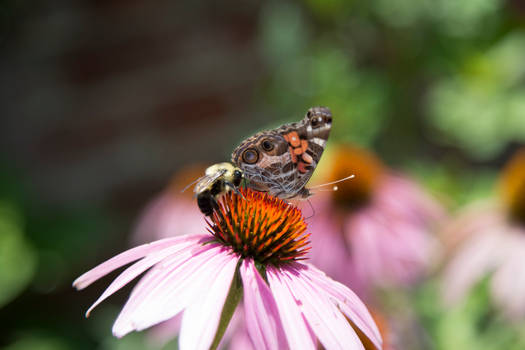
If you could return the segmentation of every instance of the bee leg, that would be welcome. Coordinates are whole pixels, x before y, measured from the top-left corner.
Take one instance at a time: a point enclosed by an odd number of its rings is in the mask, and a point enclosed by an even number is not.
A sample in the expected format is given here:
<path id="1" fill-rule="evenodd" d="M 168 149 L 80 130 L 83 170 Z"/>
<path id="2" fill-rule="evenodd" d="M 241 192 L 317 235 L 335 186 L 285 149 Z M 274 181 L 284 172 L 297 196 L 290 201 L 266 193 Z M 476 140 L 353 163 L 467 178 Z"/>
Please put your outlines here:
<path id="1" fill-rule="evenodd" d="M 218 203 L 215 198 L 210 198 L 209 203 L 210 213 L 207 215 L 211 218 L 213 215 L 213 213 L 215 213 L 220 216 L 222 216 L 221 212 L 220 212 Z"/>
<path id="2" fill-rule="evenodd" d="M 306 200 L 308 203 L 312 211 L 312 214 L 309 216 L 304 219 L 307 220 L 315 216 L 316 214 L 315 209 L 311 202 L 307 197 Z"/>
<path id="3" fill-rule="evenodd" d="M 240 196 L 244 199 L 246 200 L 246 199 L 243 194 L 239 191 L 237 187 L 231 183 L 227 181 L 224 182 L 225 185 L 230 187 L 236 194 Z"/>
<path id="4" fill-rule="evenodd" d="M 220 210 L 219 209 L 219 205 L 217 201 L 214 197 L 210 197 L 208 202 L 209 214 L 205 214 L 210 217 L 212 216 L 214 212 L 221 216 L 222 215 Z"/>

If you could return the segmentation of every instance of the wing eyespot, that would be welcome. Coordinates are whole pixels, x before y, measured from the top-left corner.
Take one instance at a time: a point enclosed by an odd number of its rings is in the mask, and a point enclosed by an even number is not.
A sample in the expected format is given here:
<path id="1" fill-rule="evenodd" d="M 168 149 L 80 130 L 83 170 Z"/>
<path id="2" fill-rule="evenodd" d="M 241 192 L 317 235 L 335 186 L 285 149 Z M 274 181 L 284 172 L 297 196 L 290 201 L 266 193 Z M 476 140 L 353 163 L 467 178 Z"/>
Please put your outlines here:
<path id="1" fill-rule="evenodd" d="M 274 148 L 274 144 L 268 139 L 266 139 L 262 141 L 261 146 L 264 151 L 269 152 L 273 150 Z"/>
<path id="2" fill-rule="evenodd" d="M 255 149 L 251 148 L 246 150 L 245 150 L 242 155 L 242 158 L 245 163 L 249 164 L 253 164 L 257 162 L 259 158 L 259 154 L 258 153 Z"/>

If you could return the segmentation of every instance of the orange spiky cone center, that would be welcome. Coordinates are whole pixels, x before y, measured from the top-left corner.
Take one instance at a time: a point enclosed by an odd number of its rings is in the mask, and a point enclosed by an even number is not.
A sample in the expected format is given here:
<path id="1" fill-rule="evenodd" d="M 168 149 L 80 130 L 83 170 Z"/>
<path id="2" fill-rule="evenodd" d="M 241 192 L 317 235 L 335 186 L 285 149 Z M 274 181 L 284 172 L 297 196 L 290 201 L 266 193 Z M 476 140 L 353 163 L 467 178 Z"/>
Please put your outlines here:
<path id="1" fill-rule="evenodd" d="M 509 211 L 511 218 L 525 225 L 525 149 L 522 149 L 516 153 L 507 164 L 504 169 L 501 179 L 501 191 L 503 200 Z"/>
<path id="2" fill-rule="evenodd" d="M 340 146 L 335 152 L 333 159 L 333 165 L 329 180 L 334 181 L 348 176 L 354 173 L 355 177 L 350 180 L 342 182 L 338 185 L 338 191 L 334 191 L 334 199 L 340 204 L 351 207 L 360 207 L 368 202 L 383 172 L 383 165 L 375 155 L 366 150 L 351 146 Z"/>
<path id="3" fill-rule="evenodd" d="M 300 210 L 294 206 L 268 194 L 247 189 L 240 189 L 241 195 L 237 194 L 232 191 L 222 196 L 218 203 L 218 208 L 213 213 L 209 223 L 210 231 L 219 242 L 229 246 L 237 253 L 244 257 L 251 257 L 257 262 L 263 264 L 271 264 L 276 266 L 291 261 L 303 259 L 310 248 L 308 239 L 310 234 L 306 233 L 306 226 Z"/>

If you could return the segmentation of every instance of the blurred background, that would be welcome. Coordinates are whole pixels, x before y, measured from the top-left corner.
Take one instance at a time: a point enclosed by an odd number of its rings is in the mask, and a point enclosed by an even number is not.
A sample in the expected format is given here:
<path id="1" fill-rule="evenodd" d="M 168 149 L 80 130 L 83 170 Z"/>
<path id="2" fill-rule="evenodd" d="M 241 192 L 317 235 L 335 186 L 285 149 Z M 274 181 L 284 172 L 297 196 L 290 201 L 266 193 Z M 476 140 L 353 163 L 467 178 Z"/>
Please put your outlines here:
<path id="1" fill-rule="evenodd" d="M 525 3 L 518 0 L 351 0 L 211 1 L 77 0 L 31 1 L 0 0 L 0 347 L 10 350 L 33 349 L 155 349 L 145 333 L 132 334 L 119 341 L 111 336 L 111 325 L 130 290 L 118 293 L 87 319 L 82 315 L 107 284 L 102 283 L 77 293 L 70 285 L 79 274 L 132 245 L 130 236 L 146 204 L 166 187 L 177 170 L 191 163 L 209 164 L 229 160 L 231 151 L 242 139 L 262 129 L 300 120 L 311 105 L 330 106 L 334 115 L 334 126 L 329 144 L 351 143 L 374 152 L 385 164 L 417 180 L 454 216 L 466 204 L 497 195 L 496 186 L 505 163 L 525 142 Z M 491 304 L 486 285 L 482 281 L 462 306 L 443 308 L 437 301 L 440 267 L 412 292 L 414 313 L 427 349 L 525 349 L 525 327 L 522 319 L 508 323 Z M 163 348 L 176 349 L 173 341 Z"/>

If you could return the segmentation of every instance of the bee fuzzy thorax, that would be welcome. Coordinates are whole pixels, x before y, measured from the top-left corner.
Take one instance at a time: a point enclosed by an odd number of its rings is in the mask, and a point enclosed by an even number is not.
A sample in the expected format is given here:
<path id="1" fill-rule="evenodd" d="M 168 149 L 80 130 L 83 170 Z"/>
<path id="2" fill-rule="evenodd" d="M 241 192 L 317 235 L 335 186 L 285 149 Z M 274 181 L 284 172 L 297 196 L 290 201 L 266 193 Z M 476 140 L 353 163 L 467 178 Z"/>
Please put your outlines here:
<path id="1" fill-rule="evenodd" d="M 241 170 L 230 163 L 226 162 L 222 163 L 215 164 L 205 169 L 205 175 L 195 184 L 194 192 L 197 198 L 197 203 L 202 213 L 209 216 L 217 206 L 217 198 L 231 190 L 236 190 L 240 185 L 243 178 L 243 174 Z"/>

